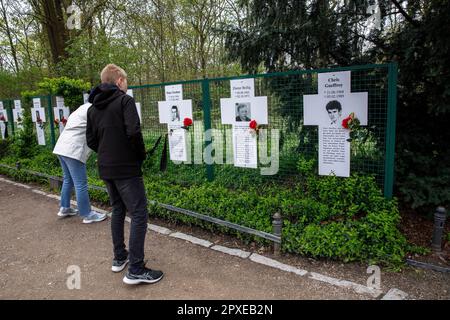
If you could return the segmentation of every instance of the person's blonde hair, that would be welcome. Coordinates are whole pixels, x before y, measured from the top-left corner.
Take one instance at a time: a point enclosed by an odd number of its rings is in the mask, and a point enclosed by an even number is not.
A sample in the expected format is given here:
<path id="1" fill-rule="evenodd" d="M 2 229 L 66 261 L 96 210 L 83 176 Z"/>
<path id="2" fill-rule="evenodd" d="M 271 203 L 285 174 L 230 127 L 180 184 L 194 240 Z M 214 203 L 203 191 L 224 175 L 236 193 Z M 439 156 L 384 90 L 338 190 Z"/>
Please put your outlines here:
<path id="1" fill-rule="evenodd" d="M 101 81 L 102 83 L 115 84 L 119 78 L 127 78 L 127 74 L 126 73 L 123 69 L 118 66 L 114 64 L 107 64 L 109 65 L 105 66 L 100 75 L 101 77 Z"/>

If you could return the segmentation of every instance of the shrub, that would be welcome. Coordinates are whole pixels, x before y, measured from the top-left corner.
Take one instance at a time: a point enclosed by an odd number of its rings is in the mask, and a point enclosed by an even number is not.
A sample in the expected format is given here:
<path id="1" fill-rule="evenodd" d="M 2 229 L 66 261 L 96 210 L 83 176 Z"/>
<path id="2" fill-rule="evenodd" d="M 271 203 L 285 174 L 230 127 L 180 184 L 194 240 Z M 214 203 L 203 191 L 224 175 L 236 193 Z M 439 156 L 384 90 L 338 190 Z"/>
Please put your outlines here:
<path id="1" fill-rule="evenodd" d="M 72 79 L 65 77 L 58 78 L 44 78 L 44 80 L 38 84 L 39 90 L 42 94 L 46 94 L 60 96 L 64 97 L 64 104 L 70 108 L 71 112 L 83 104 L 83 98 L 82 94 L 87 91 L 91 88 L 91 84 L 82 80 L 78 79 Z"/>
<path id="2" fill-rule="evenodd" d="M 6 157 L 9 151 L 10 146 L 12 142 L 12 138 L 9 137 L 9 138 L 2 140 L 0 140 L 0 158 Z"/>
<path id="3" fill-rule="evenodd" d="M 284 247 L 287 251 L 296 252 L 313 256 L 314 257 L 341 259 L 346 262 L 364 259 L 364 242 L 359 236 L 358 231 L 351 222 L 333 222 L 331 223 L 322 225 L 318 224 L 311 224 L 305 227 L 301 233 L 295 232 L 296 237 L 292 238 L 292 228 L 288 227 L 284 234 L 286 243 Z"/>
<path id="4" fill-rule="evenodd" d="M 23 113 L 23 122 L 22 120 L 23 129 L 16 128 L 17 131 L 15 136 L 10 138 L 12 142 L 7 146 L 7 150 L 4 151 L 5 155 L 10 155 L 14 156 L 18 158 L 25 159 L 32 158 L 38 151 L 36 139 L 33 129 L 33 121 L 32 123 L 30 108 L 25 107 Z"/>

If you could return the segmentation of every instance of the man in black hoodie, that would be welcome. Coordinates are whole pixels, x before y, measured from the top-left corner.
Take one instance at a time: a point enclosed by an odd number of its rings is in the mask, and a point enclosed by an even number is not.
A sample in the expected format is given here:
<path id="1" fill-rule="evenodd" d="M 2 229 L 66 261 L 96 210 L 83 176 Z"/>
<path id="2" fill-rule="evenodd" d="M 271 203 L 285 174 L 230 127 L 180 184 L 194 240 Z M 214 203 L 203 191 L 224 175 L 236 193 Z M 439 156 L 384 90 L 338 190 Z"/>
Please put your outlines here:
<path id="1" fill-rule="evenodd" d="M 128 272 L 123 279 L 126 284 L 154 283 L 162 279 L 163 275 L 162 271 L 147 269 L 144 262 L 144 245 L 148 219 L 147 202 L 142 176 L 141 167 L 146 155 L 139 119 L 134 99 L 126 94 L 127 88 L 127 76 L 124 70 L 114 64 L 108 64 L 101 73 L 102 84 L 93 89 L 89 97 L 89 101 L 93 105 L 88 109 L 86 137 L 88 146 L 98 154 L 98 163 L 99 177 L 105 181 L 113 210 L 111 221 L 111 227 L 114 252 L 112 267 L 113 272 L 121 272 L 129 262 Z M 124 222 L 127 210 L 131 216 L 131 223 L 128 254 L 124 241 Z"/>

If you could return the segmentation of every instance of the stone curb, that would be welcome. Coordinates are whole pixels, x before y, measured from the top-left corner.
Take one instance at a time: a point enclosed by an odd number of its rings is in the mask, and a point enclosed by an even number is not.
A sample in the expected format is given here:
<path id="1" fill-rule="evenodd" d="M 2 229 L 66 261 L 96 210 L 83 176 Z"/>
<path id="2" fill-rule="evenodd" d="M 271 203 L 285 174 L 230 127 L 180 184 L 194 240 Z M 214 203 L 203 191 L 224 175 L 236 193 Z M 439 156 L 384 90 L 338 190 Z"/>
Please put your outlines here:
<path id="1" fill-rule="evenodd" d="M 168 235 L 171 237 L 172 237 L 188 241 L 195 244 L 209 248 L 214 244 L 212 242 L 195 237 L 179 232 L 175 232 Z"/>
<path id="2" fill-rule="evenodd" d="M 218 245 L 215 245 L 211 247 L 211 249 L 227 254 L 235 256 L 237 256 L 244 259 L 248 258 L 251 254 L 252 253 L 248 252 L 238 249 L 234 249 Z"/>

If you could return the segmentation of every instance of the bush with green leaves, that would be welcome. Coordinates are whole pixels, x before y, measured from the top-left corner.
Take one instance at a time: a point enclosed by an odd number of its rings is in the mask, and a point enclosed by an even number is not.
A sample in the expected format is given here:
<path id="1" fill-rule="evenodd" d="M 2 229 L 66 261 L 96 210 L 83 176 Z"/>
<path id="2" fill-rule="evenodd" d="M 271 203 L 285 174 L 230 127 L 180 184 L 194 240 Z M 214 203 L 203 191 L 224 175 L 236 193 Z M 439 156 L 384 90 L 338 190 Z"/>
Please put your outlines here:
<path id="1" fill-rule="evenodd" d="M 8 146 L 8 150 L 4 151 L 5 155 L 13 155 L 18 158 L 25 159 L 32 158 L 38 151 L 36 137 L 33 130 L 33 124 L 29 107 L 25 107 L 23 110 L 23 118 L 22 123 L 23 129 L 15 128 L 16 132 L 14 136 L 9 138 L 11 143 Z"/>
<path id="2" fill-rule="evenodd" d="M 42 82 L 38 83 L 39 90 L 36 92 L 42 94 L 60 96 L 64 97 L 65 106 L 69 107 L 72 112 L 74 110 L 83 104 L 83 93 L 88 91 L 91 87 L 91 83 L 78 79 L 71 79 L 67 77 L 61 77 L 59 78 L 45 78 Z"/>

